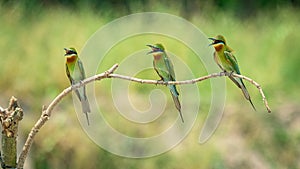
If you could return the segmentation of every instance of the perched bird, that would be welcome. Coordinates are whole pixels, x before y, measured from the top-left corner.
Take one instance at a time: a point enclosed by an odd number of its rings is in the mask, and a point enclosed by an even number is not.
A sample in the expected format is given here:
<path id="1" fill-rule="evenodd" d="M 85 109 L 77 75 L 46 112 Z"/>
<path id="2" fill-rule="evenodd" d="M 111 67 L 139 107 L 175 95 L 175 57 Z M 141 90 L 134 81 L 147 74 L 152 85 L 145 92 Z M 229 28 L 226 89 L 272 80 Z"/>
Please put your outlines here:
<path id="1" fill-rule="evenodd" d="M 174 70 L 173 65 L 169 57 L 168 57 L 162 44 L 157 44 L 153 45 L 146 45 L 152 49 L 153 50 L 147 53 L 148 54 L 153 54 L 154 59 L 153 61 L 153 65 L 155 70 L 160 77 L 162 81 L 166 82 L 169 81 L 176 81 L 175 78 L 175 74 Z M 174 102 L 176 107 L 179 112 L 182 122 L 184 122 L 184 120 L 181 111 L 181 105 L 178 97 L 179 95 L 175 85 L 168 85 L 168 89 L 169 88 Z"/>
<path id="2" fill-rule="evenodd" d="M 77 51 L 76 52 L 75 48 L 64 48 L 65 52 L 66 52 L 64 56 L 65 56 L 66 60 L 66 73 L 71 84 L 72 85 L 76 84 L 76 83 L 80 82 L 85 79 L 85 73 L 83 65 L 81 61 L 78 56 Z M 86 95 L 86 91 L 85 86 L 75 90 L 75 92 L 81 103 L 83 113 L 85 113 L 87 120 L 89 126 L 89 121 L 88 114 L 90 111 L 90 107 L 87 96 Z"/>
<path id="3" fill-rule="evenodd" d="M 217 35 L 217 36 L 213 38 L 208 38 L 213 41 L 210 45 L 211 45 L 215 48 L 214 57 L 215 62 L 216 62 L 221 69 L 225 72 L 231 73 L 235 73 L 241 75 L 237 61 L 235 57 L 232 53 L 233 51 L 227 44 L 225 38 L 221 35 Z M 254 105 L 251 100 L 250 96 L 241 78 L 236 78 L 232 76 L 229 76 L 229 77 L 242 91 L 245 97 L 251 104 L 254 110 L 256 110 L 255 106 Z"/>

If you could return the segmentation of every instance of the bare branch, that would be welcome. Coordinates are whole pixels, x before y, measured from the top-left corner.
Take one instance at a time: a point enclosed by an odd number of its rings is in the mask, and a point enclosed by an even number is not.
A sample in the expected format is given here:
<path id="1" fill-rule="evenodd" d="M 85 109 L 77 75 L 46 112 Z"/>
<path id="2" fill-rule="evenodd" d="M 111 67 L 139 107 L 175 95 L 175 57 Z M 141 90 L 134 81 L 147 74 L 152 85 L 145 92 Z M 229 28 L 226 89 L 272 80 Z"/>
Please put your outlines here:
<path id="1" fill-rule="evenodd" d="M 256 86 L 260 93 L 262 97 L 262 99 L 266 108 L 269 114 L 270 112 L 271 114 L 271 110 L 269 106 L 263 91 L 260 85 L 261 84 L 259 84 L 252 79 L 249 78 L 245 76 L 236 74 L 232 74 L 232 76 L 236 77 L 241 78 L 249 82 L 255 86 Z"/>
<path id="2" fill-rule="evenodd" d="M 167 85 L 175 84 L 176 85 L 194 84 L 211 78 L 226 76 L 232 76 L 244 79 L 244 80 L 248 81 L 252 84 L 257 87 L 262 97 L 264 103 L 269 113 L 271 112 L 270 107 L 269 109 L 268 103 L 260 85 L 256 82 L 248 77 L 232 73 L 233 74 L 229 74 L 225 72 L 215 73 L 194 79 L 182 81 L 171 81 L 167 82 L 154 80 L 142 79 L 137 78 L 118 74 L 112 74 L 117 68 L 119 64 L 115 64 L 108 70 L 103 73 L 87 78 L 81 82 L 69 87 L 65 89 L 52 101 L 48 107 L 44 106 L 42 110 L 42 114 L 40 118 L 31 130 L 25 143 L 22 151 L 19 157 L 18 164 L 17 168 L 23 168 L 24 163 L 31 145 L 33 141 L 35 136 L 42 126 L 44 125 L 51 115 L 53 110 L 58 103 L 67 95 L 72 91 L 81 87 L 87 84 L 97 80 L 101 80 L 107 78 L 115 78 L 139 83 L 144 84 Z"/>
<path id="3" fill-rule="evenodd" d="M 23 147 L 23 149 L 19 157 L 18 162 L 17 168 L 21 169 L 24 165 L 24 163 L 35 136 L 40 129 L 49 119 L 51 115 L 53 110 L 60 101 L 68 94 L 72 91 L 81 87 L 91 82 L 96 80 L 100 80 L 108 77 L 108 75 L 112 73 L 117 69 L 118 65 L 119 64 L 114 64 L 110 69 L 105 72 L 88 78 L 84 80 L 80 83 L 78 83 L 65 89 L 50 103 L 48 107 L 44 106 L 43 105 L 42 114 L 40 118 L 31 130 Z"/>
<path id="4" fill-rule="evenodd" d="M 153 80 L 141 79 L 133 77 L 117 74 L 109 74 L 108 77 L 112 78 L 116 78 L 130 81 L 137 82 L 142 84 L 146 84 L 167 85 L 173 85 L 173 84 L 177 85 L 192 84 L 208 79 L 212 78 L 217 77 L 225 76 L 225 73 L 223 72 L 219 73 L 215 73 L 198 78 L 189 80 L 181 81 L 168 81 L 168 82 Z"/>
<path id="5" fill-rule="evenodd" d="M 271 114 L 271 110 L 269 106 L 263 91 L 260 85 L 252 79 L 245 76 L 233 73 L 219 72 L 221 73 L 215 73 L 201 77 L 194 79 L 182 81 L 170 81 L 166 82 L 162 81 L 152 80 L 141 79 L 133 77 L 116 74 L 109 74 L 108 77 L 121 79 L 131 81 L 140 83 L 145 84 L 150 84 L 169 85 L 173 84 L 177 85 L 192 84 L 196 83 L 212 78 L 226 76 L 231 76 L 244 79 L 245 80 L 256 86 L 259 91 L 260 95 L 261 94 L 263 102 L 269 114 L 270 112 Z"/>

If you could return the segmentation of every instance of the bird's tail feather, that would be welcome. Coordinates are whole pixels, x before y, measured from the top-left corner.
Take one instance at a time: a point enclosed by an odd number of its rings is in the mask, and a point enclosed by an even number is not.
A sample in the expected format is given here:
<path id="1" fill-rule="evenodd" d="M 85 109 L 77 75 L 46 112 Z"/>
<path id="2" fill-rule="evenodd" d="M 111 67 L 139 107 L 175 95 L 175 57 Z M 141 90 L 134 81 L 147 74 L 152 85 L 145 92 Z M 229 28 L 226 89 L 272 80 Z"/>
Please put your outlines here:
<path id="1" fill-rule="evenodd" d="M 179 96 L 179 92 L 177 90 L 175 85 L 168 85 L 169 88 L 171 93 L 173 94 L 171 95 Z"/>
<path id="2" fill-rule="evenodd" d="M 90 113 L 91 112 L 89 103 L 87 98 L 81 100 L 82 110 L 84 114 L 85 114 L 87 119 L 88 125 L 91 124 L 89 122 L 88 113 Z"/>
<path id="3" fill-rule="evenodd" d="M 242 80 L 243 79 L 233 77 L 231 76 L 228 77 L 234 82 L 234 84 L 242 90 L 244 96 L 248 101 L 250 98 L 250 96 Z"/>
<path id="4" fill-rule="evenodd" d="M 183 123 L 184 123 L 183 115 L 182 114 L 181 109 L 181 105 L 178 97 L 179 95 L 178 91 L 177 90 L 175 85 L 171 85 L 167 86 L 169 87 L 173 100 L 175 104 L 176 109 L 179 111 L 179 114 Z"/>
<path id="5" fill-rule="evenodd" d="M 241 89 L 245 97 L 250 103 L 254 110 L 256 111 L 256 109 L 253 103 L 247 90 L 242 80 L 243 79 L 240 79 L 241 83 L 240 87 L 241 85 Z"/>
<path id="6" fill-rule="evenodd" d="M 253 103 L 252 102 L 251 98 L 249 98 L 249 102 L 250 102 L 254 110 L 256 111 L 256 109 Z"/>
<path id="7" fill-rule="evenodd" d="M 235 77 L 229 76 L 230 79 L 234 82 L 237 87 L 241 88 L 241 85 Z"/>
<path id="8" fill-rule="evenodd" d="M 250 100 L 250 96 L 242 80 L 241 81 L 241 89 L 244 95 L 247 100 Z"/>

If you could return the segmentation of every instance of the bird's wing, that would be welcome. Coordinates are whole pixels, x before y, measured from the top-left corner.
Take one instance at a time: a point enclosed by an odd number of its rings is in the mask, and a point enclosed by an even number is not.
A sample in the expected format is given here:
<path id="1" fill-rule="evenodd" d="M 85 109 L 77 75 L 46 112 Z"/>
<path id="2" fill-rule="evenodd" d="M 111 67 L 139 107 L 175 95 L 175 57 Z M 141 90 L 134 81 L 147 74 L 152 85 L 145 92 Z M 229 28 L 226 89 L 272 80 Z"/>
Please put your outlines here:
<path id="1" fill-rule="evenodd" d="M 164 55 L 164 61 L 166 65 L 167 69 L 169 73 L 169 75 L 171 80 L 174 81 L 176 80 L 174 69 L 174 67 L 169 57 L 165 54 Z"/>
<path id="2" fill-rule="evenodd" d="M 235 78 L 231 76 L 230 75 L 230 79 L 240 88 L 241 88 L 242 91 L 246 99 L 250 101 L 253 107 L 255 110 L 255 108 L 251 100 L 250 100 L 250 96 L 247 90 L 245 85 L 244 84 L 242 79 L 240 78 Z M 241 74 L 239 69 L 237 61 L 233 54 L 226 51 L 224 53 L 226 57 L 231 63 L 232 66 L 234 70 L 237 74 Z"/>
<path id="3" fill-rule="evenodd" d="M 77 63 L 79 68 L 80 74 L 80 80 L 84 80 L 86 78 L 85 71 L 83 65 L 83 64 L 79 58 L 78 59 Z M 87 98 L 86 93 L 86 88 L 84 85 L 82 88 L 83 90 L 82 95 L 85 100 Z"/>
<path id="4" fill-rule="evenodd" d="M 231 53 L 227 51 L 224 51 L 224 54 L 226 58 L 234 70 L 237 74 L 241 74 L 239 68 L 237 61 L 234 55 Z"/>
<path id="5" fill-rule="evenodd" d="M 72 77 L 68 68 L 67 63 L 66 65 L 66 73 L 71 84 L 72 85 L 74 85 L 76 83 L 74 79 Z M 80 101 L 81 101 L 81 99 L 79 91 L 76 89 L 75 92 Z"/>
<path id="6" fill-rule="evenodd" d="M 80 59 L 78 57 L 77 63 L 79 68 L 80 74 L 80 80 L 82 80 L 86 78 L 84 68 L 82 63 Z"/>
<path id="7" fill-rule="evenodd" d="M 237 62 L 237 61 L 233 54 L 229 52 L 225 51 L 224 50 L 224 54 L 228 62 L 231 66 L 235 73 L 240 74 L 239 68 Z M 242 81 L 241 79 L 230 76 L 228 77 L 240 88 L 242 88 Z"/>

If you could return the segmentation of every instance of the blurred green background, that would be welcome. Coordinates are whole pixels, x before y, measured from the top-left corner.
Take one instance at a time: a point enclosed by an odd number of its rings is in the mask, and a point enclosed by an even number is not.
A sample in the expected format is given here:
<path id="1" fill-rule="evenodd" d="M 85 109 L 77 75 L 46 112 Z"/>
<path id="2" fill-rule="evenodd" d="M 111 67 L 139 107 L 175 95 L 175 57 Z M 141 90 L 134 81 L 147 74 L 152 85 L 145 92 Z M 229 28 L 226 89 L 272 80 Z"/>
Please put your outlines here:
<path id="1" fill-rule="evenodd" d="M 69 85 L 65 72 L 63 47 L 74 46 L 80 51 L 90 36 L 102 26 L 119 17 L 138 12 L 152 11 L 170 13 L 184 18 L 196 25 L 208 36 L 223 34 L 235 52 L 243 74 L 254 79 L 262 85 L 273 113 L 267 114 L 257 89 L 248 83 L 246 83 L 258 111 L 254 112 L 248 102 L 244 100 L 242 93 L 227 79 L 227 97 L 225 110 L 221 123 L 211 139 L 204 144 L 198 144 L 198 137 L 209 108 L 210 98 L 209 92 L 203 91 L 203 86 L 209 87 L 209 81 L 202 83 L 198 85 L 204 105 L 191 132 L 183 142 L 170 151 L 161 155 L 145 159 L 133 159 L 116 156 L 100 148 L 89 139 L 80 126 L 75 113 L 71 95 L 64 99 L 54 111 L 53 115 L 49 121 L 38 134 L 30 151 L 30 155 L 26 162 L 26 168 L 84 168 L 88 169 L 101 168 L 144 168 L 151 169 L 160 168 L 171 169 L 189 168 L 193 169 L 206 168 L 290 168 L 300 168 L 300 121 L 299 88 L 300 80 L 299 76 L 300 52 L 300 18 L 300 0 L 273 0 L 240 1 L 236 0 L 193 1 L 183 0 L 174 2 L 170 0 L 162 2 L 158 0 L 126 1 L 102 1 L 48 0 L 16 1 L 2 0 L 0 8 L 0 105 L 5 108 L 9 99 L 12 95 L 18 98 L 25 112 L 25 116 L 20 125 L 19 138 L 20 148 L 29 131 L 40 115 L 42 105 L 46 105 L 61 91 Z M 192 60 L 189 64 L 191 69 L 196 70 L 201 69 Z M 132 90 L 136 90 L 143 94 L 141 86 L 135 84 Z M 155 71 L 146 78 L 158 79 Z M 97 90 L 110 87 L 102 83 Z M 104 97 L 110 90 L 102 90 Z M 110 62 L 119 62 L 113 58 Z M 203 71 L 199 76 L 207 74 Z"/>

